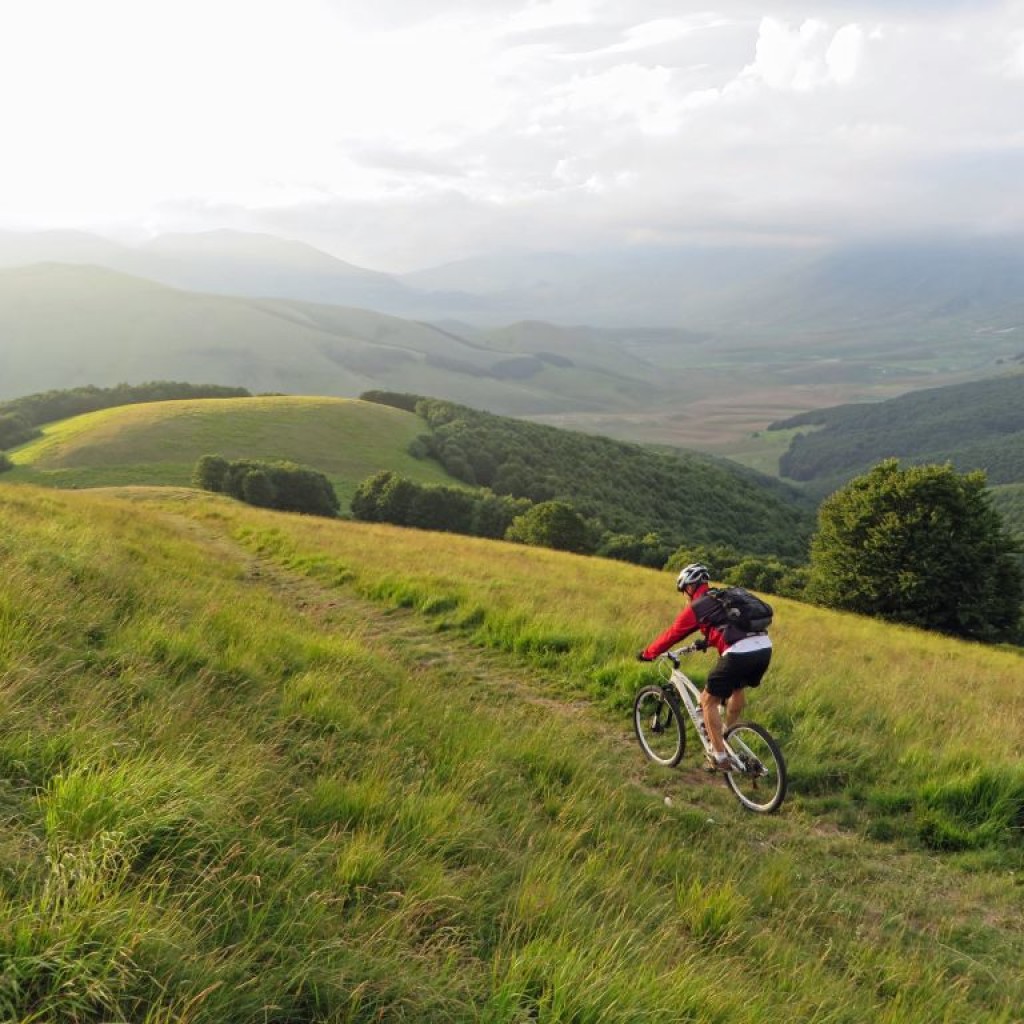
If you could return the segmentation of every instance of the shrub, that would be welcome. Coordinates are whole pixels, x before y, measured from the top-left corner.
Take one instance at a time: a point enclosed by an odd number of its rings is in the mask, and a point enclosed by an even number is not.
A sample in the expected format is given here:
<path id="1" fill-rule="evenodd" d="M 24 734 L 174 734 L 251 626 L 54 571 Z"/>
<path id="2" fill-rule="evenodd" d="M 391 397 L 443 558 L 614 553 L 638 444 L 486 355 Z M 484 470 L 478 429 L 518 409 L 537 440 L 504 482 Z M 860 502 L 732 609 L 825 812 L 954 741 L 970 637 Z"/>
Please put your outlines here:
<path id="1" fill-rule="evenodd" d="M 317 471 L 290 463 L 270 463 L 251 460 L 237 460 L 232 462 L 215 455 L 205 455 L 197 462 L 193 475 L 193 483 L 206 490 L 223 493 L 252 505 L 286 511 L 330 517 L 336 516 L 341 508 L 333 487 L 325 475 Z"/>
<path id="2" fill-rule="evenodd" d="M 523 514 L 514 519 L 506 534 L 506 539 L 515 542 L 573 552 L 584 553 L 588 550 L 587 539 L 587 526 L 585 520 L 570 504 L 560 501 L 546 501 L 536 505 Z"/>
<path id="3" fill-rule="evenodd" d="M 813 540 L 807 596 L 819 604 L 969 638 L 984 640 L 1015 640 L 1021 615 L 1024 581 L 1013 556 L 1014 546 L 987 497 L 985 475 L 979 471 L 959 475 L 951 466 L 914 466 L 903 470 L 894 458 L 881 463 L 828 498 L 819 509 L 819 529 Z"/>
<path id="4" fill-rule="evenodd" d="M 192 478 L 193 485 L 201 489 L 213 492 L 222 492 L 224 488 L 224 481 L 230 465 L 228 460 L 218 455 L 204 455 L 197 461 Z"/>

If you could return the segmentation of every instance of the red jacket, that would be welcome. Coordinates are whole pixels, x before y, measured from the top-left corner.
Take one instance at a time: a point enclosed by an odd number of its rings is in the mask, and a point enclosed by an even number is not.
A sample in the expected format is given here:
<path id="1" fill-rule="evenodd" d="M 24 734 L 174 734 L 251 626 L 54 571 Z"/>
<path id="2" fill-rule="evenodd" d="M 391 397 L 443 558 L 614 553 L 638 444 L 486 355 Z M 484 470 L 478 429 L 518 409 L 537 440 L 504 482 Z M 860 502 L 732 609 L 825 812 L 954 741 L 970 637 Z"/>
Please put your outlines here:
<path id="1" fill-rule="evenodd" d="M 710 646 L 723 653 L 729 646 L 722 631 L 707 623 L 701 624 L 697 619 L 693 611 L 693 604 L 708 591 L 709 585 L 705 582 L 698 589 L 670 627 L 653 641 L 642 653 L 649 660 L 656 657 L 698 630 L 703 634 Z"/>

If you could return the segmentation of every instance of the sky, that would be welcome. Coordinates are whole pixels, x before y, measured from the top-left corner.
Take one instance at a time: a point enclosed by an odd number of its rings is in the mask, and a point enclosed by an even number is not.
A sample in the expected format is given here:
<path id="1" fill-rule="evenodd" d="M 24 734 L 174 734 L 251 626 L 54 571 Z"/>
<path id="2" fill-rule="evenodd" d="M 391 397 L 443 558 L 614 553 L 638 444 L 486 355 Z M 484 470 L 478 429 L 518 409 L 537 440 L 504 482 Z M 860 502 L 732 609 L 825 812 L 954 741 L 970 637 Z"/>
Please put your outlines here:
<path id="1" fill-rule="evenodd" d="M 828 244 L 880 235 L 1024 232 L 1024 0 L 776 0 L 693 3 L 681 0 L 76 0 L 0 0 L 0 230 L 77 229 L 133 240 L 167 232 L 227 229 L 262 232 L 305 241 L 352 263 L 395 273 L 495 251 L 564 251 L 700 244 Z"/>

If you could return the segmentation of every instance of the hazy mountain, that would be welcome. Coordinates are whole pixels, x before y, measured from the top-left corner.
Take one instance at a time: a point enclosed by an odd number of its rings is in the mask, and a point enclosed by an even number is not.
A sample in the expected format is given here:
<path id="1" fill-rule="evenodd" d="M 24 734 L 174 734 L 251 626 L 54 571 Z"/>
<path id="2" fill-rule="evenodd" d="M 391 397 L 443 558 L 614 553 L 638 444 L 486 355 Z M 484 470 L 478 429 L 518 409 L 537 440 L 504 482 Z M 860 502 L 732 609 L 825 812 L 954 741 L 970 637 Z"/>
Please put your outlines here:
<path id="1" fill-rule="evenodd" d="M 486 332 L 463 338 L 457 331 L 354 308 L 275 299 L 250 299 L 184 291 L 104 269 L 63 264 L 36 264 L 0 271 L 0 399 L 90 383 L 99 386 L 160 379 L 229 384 L 257 391 L 353 396 L 370 389 L 409 391 L 478 404 L 497 412 L 534 413 L 579 409 L 627 408 L 652 392 L 655 370 L 609 343 L 590 360 L 585 352 L 573 358 L 488 338 Z M 547 335 L 538 335 L 538 348 L 552 341 Z"/>
<path id="2" fill-rule="evenodd" d="M 302 243 L 257 234 L 218 231 L 199 234 L 164 235 L 142 245 L 124 246 L 82 233 L 0 234 L 0 266 L 12 267 L 43 261 L 97 265 L 189 290 L 259 298 L 276 298 L 361 307 L 388 314 L 429 320 L 456 319 L 491 327 L 521 320 L 609 327 L 665 326 L 712 332 L 729 339 L 775 338 L 782 334 L 839 332 L 861 344 L 878 342 L 888 349 L 894 331 L 986 325 L 1001 329 L 1024 325 L 1024 238 L 877 243 L 825 251 L 792 247 L 642 247 L 587 253 L 494 253 L 397 276 L 357 267 Z"/>
<path id="3" fill-rule="evenodd" d="M 722 329 L 743 321 L 788 330 L 815 328 L 864 330 L 910 324 L 919 328 L 959 323 L 1020 329 L 1024 344 L 1024 237 L 954 241 L 905 242 L 851 246 L 822 255 L 811 262 L 764 281 L 736 301 L 731 312 L 721 309 L 715 321 Z"/>

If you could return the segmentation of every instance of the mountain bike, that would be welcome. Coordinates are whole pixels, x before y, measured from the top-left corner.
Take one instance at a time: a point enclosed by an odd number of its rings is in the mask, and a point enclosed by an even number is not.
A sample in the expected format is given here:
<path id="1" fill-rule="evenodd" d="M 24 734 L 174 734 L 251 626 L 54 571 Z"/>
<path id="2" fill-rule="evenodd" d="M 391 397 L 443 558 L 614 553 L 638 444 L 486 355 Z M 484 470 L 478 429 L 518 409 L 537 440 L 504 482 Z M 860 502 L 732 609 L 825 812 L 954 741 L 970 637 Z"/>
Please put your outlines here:
<path id="1" fill-rule="evenodd" d="M 636 694 L 633 711 L 634 730 L 647 758 L 667 768 L 677 766 L 684 756 L 686 741 L 684 710 L 691 722 L 709 762 L 713 762 L 713 749 L 704 724 L 700 701 L 700 690 L 681 670 L 679 656 L 706 649 L 704 644 L 698 643 L 661 654 L 656 661 L 670 668 L 662 683 L 643 686 Z M 751 722 L 739 722 L 724 730 L 726 748 L 742 769 L 724 770 L 725 783 L 744 807 L 757 813 L 772 813 L 780 807 L 786 795 L 788 778 L 785 761 L 777 742 L 763 726 Z"/>

